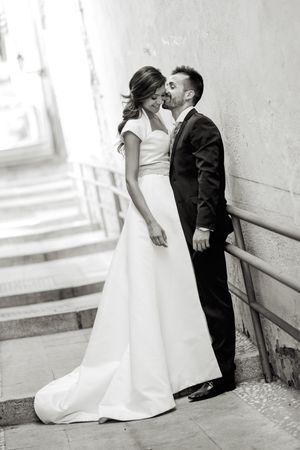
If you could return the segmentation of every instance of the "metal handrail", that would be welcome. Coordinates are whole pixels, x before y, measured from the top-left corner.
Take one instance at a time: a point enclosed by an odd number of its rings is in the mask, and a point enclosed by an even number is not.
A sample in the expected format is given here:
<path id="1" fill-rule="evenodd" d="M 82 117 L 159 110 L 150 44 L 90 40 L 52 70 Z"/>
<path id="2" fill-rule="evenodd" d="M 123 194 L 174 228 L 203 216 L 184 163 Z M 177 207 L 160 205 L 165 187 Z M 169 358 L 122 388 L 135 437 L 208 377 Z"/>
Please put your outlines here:
<path id="1" fill-rule="evenodd" d="M 98 220 L 94 217 L 95 209 L 100 208 L 102 224 L 105 230 L 106 235 L 109 235 L 104 212 L 112 211 L 106 206 L 105 206 L 101 200 L 101 196 L 100 189 L 103 189 L 112 193 L 115 206 L 114 212 L 117 218 L 119 225 L 120 232 L 123 226 L 125 215 L 122 209 L 121 197 L 123 201 L 129 201 L 129 195 L 119 187 L 116 181 L 117 177 L 123 177 L 124 173 L 118 169 L 107 166 L 94 159 L 70 159 L 68 163 L 79 166 L 79 175 L 69 172 L 68 176 L 72 179 L 80 182 L 82 185 L 85 197 L 85 206 L 91 222 Z M 100 170 L 106 172 L 109 178 L 108 182 L 105 183 L 98 180 Z M 88 198 L 89 188 L 94 188 L 97 200 L 98 201 L 92 200 Z M 85 175 L 84 170 L 85 167 L 89 169 L 89 174 L 93 173 L 91 178 Z"/>
<path id="2" fill-rule="evenodd" d="M 231 283 L 229 281 L 228 285 L 231 292 L 246 304 L 259 313 L 287 332 L 291 336 L 300 342 L 300 330 L 287 323 L 281 318 L 257 302 L 249 304 L 247 295 L 242 291 Z"/>
<path id="3" fill-rule="evenodd" d="M 279 224 L 273 222 L 269 219 L 261 217 L 256 214 L 239 208 L 231 205 L 227 205 L 227 209 L 228 213 L 232 215 L 248 222 L 276 233 L 295 240 L 300 241 L 300 229 L 292 225 L 287 226 Z"/>
<path id="4" fill-rule="evenodd" d="M 97 168 L 104 170 L 108 172 L 112 172 L 118 175 L 122 176 L 125 174 L 120 169 L 109 166 L 102 163 L 93 158 L 71 158 L 67 161 L 72 164 L 77 164 L 84 165 Z"/>
<path id="5" fill-rule="evenodd" d="M 268 219 L 259 216 L 253 213 L 228 205 L 227 210 L 231 215 L 233 223 L 235 237 L 237 246 L 226 242 L 225 250 L 230 254 L 236 257 L 240 260 L 246 291 L 246 295 L 232 285 L 230 285 L 231 292 L 243 301 L 245 301 L 249 306 L 263 369 L 266 381 L 272 381 L 272 373 L 260 318 L 261 314 L 299 341 L 300 336 L 296 329 L 287 322 L 274 314 L 274 313 L 257 302 L 251 273 L 250 269 L 250 265 L 263 272 L 280 282 L 288 286 L 297 292 L 300 292 L 300 284 L 290 276 L 277 272 L 272 265 L 247 252 L 240 221 L 242 220 L 295 240 L 300 241 L 300 230 L 293 226 L 289 227 L 275 224 Z"/>
<path id="6" fill-rule="evenodd" d="M 284 274 L 280 273 L 275 269 L 268 263 L 263 260 L 232 244 L 226 242 L 225 248 L 227 252 L 245 262 L 275 279 L 285 285 L 289 287 L 297 292 L 300 292 L 300 282 L 289 276 Z"/>
<path id="7" fill-rule="evenodd" d="M 226 242 L 225 248 L 226 252 L 239 259 L 242 269 L 246 294 L 229 282 L 229 289 L 235 296 L 244 302 L 249 306 L 254 328 L 263 370 L 267 382 L 272 381 L 272 373 L 260 318 L 260 314 L 265 317 L 296 339 L 300 341 L 300 332 L 294 327 L 265 307 L 257 302 L 250 267 L 251 266 L 263 272 L 274 279 L 284 284 L 297 292 L 300 292 L 300 283 L 290 276 L 279 272 L 269 263 L 249 253 L 246 249 L 244 238 L 241 226 L 241 220 L 263 228 L 267 230 L 295 240 L 300 242 L 300 229 L 294 226 L 288 226 L 275 223 L 269 219 L 259 216 L 256 214 L 231 205 L 227 205 L 227 211 L 231 215 L 233 223 L 236 245 Z M 98 200 L 100 197 L 100 187 L 112 191 L 115 204 L 115 212 L 121 231 L 124 221 L 125 215 L 122 209 L 120 199 L 129 201 L 129 197 L 125 190 L 121 189 L 116 182 L 116 177 L 124 176 L 123 172 L 119 170 L 102 164 L 98 161 L 90 160 L 73 160 L 72 163 L 77 163 L 80 167 L 80 179 L 84 186 L 84 192 L 87 196 L 87 185 L 92 185 L 96 190 Z M 103 170 L 109 174 L 110 184 L 99 182 L 98 177 L 98 170 Z M 82 169 L 85 166 L 93 170 L 93 180 L 84 176 Z M 103 223 L 105 222 L 103 211 L 105 207 L 99 199 L 96 203 L 101 210 Z M 91 214 L 91 203 L 94 203 L 90 199 L 86 201 L 89 213 Z M 74 176 L 70 174 L 72 178 L 79 178 Z"/>

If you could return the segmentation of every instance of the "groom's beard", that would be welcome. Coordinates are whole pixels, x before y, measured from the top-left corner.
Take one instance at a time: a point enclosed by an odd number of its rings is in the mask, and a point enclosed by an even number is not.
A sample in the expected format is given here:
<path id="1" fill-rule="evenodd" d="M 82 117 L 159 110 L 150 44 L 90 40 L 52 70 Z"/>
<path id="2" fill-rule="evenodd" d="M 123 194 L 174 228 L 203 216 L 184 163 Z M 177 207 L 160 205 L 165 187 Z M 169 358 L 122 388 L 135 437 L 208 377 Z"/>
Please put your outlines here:
<path id="1" fill-rule="evenodd" d="M 173 98 L 170 96 L 168 96 L 167 101 L 166 99 L 162 105 L 162 108 L 165 109 L 172 110 L 179 107 L 183 106 L 184 102 L 183 98 Z"/>

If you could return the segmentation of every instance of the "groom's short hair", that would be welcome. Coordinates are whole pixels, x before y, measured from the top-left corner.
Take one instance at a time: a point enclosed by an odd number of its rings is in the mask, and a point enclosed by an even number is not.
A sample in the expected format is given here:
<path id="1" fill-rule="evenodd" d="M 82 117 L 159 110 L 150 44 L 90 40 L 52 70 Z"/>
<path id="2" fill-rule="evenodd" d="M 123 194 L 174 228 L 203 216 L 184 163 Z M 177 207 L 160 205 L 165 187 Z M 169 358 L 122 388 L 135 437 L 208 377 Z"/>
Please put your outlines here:
<path id="1" fill-rule="evenodd" d="M 191 84 L 191 89 L 193 89 L 195 93 L 195 95 L 193 99 L 193 104 L 196 105 L 197 103 L 201 98 L 203 93 L 204 85 L 202 76 L 194 69 L 188 66 L 179 66 L 175 68 L 172 72 L 172 76 L 178 73 L 182 73 L 188 76 Z"/>

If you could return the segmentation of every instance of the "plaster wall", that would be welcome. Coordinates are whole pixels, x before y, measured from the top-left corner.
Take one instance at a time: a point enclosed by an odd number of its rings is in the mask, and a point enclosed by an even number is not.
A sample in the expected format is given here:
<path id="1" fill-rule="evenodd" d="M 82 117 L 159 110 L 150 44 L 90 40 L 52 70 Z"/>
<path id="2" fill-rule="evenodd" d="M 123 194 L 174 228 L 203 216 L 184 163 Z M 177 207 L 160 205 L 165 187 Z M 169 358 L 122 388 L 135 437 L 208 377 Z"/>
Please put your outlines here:
<path id="1" fill-rule="evenodd" d="M 300 225 L 300 159 L 299 155 L 300 89 L 299 23 L 300 3 L 296 0 L 145 0 L 88 0 L 84 5 L 88 33 L 101 85 L 103 108 L 111 142 L 115 139 L 117 126 L 121 116 L 121 94 L 128 93 L 128 82 L 135 70 L 144 65 L 154 65 L 167 75 L 176 65 L 187 64 L 193 66 L 201 72 L 205 81 L 204 95 L 198 107 L 200 111 L 212 118 L 221 130 L 226 150 L 227 196 L 229 203 L 270 218 L 277 223 Z M 300 244 L 246 224 L 243 229 L 248 250 L 273 264 L 277 269 L 300 279 Z M 288 382 L 299 386 L 299 348 L 293 339 L 270 323 L 263 324 L 274 372 Z M 297 327 L 300 321 L 299 295 L 253 269 L 254 282 L 258 301 Z M 236 325 L 254 338 L 248 309 L 235 300 Z M 229 279 L 243 289 L 243 282 L 237 261 L 228 257 Z M 113 151 L 105 157 L 112 160 L 115 156 Z"/>

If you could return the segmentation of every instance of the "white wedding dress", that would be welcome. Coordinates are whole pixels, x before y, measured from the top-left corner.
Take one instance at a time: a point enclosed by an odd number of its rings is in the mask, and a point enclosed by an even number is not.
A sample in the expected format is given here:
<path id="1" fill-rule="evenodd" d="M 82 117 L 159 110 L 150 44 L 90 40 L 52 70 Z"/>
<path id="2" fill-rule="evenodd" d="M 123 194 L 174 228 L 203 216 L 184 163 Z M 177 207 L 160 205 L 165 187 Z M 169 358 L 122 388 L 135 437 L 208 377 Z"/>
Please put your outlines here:
<path id="1" fill-rule="evenodd" d="M 148 117 L 143 111 L 142 118 L 128 121 L 123 131 L 131 130 L 141 138 L 139 184 L 148 205 L 154 216 L 167 233 L 168 248 L 155 246 L 150 239 L 146 224 L 134 205 L 130 202 L 125 222 L 110 268 L 89 342 L 81 365 L 70 373 L 46 385 L 36 395 L 34 404 L 36 413 L 44 423 L 64 423 L 97 421 L 101 416 L 123 421 L 148 418 L 175 408 L 173 394 L 192 385 L 219 377 L 221 374 L 213 351 L 205 317 L 200 304 L 190 256 L 183 233 L 168 176 L 169 162 L 169 136 L 161 130 L 152 131 Z"/>

